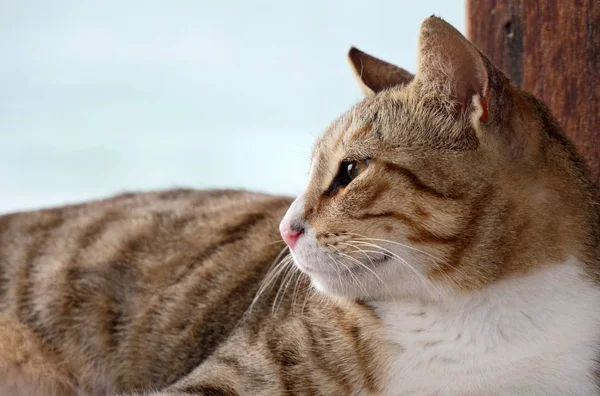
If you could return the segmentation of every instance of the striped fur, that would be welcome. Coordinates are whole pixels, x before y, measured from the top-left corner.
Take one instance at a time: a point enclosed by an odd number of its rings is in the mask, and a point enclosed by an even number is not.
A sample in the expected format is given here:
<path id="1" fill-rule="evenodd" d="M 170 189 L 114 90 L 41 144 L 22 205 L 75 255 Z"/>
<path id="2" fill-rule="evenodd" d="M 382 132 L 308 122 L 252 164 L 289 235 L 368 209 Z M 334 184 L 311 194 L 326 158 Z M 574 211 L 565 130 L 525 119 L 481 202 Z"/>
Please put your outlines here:
<path id="1" fill-rule="evenodd" d="M 4 381 L 17 378 L 15 372 L 18 368 L 41 384 L 33 384 L 30 393 L 20 393 L 0 385 L 1 395 L 44 394 L 41 390 L 72 388 L 74 394 L 109 394 L 171 387 L 173 394 L 314 394 L 318 388 L 329 394 L 361 394 L 360 389 L 379 394 L 378 345 L 369 341 L 378 320 L 370 310 L 359 304 L 324 302 L 308 293 L 306 279 L 295 274 L 294 283 L 281 293 L 273 315 L 274 299 L 282 278 L 247 313 L 247 309 L 282 246 L 276 227 L 288 206 L 290 199 L 235 191 L 210 191 L 177 190 L 143 194 L 128 194 L 93 203 L 0 217 L 0 313 L 0 338 L 25 336 L 26 340 L 8 342 L 22 352 L 27 342 L 35 352 L 23 353 L 0 348 L 0 372 Z M 189 384 L 185 376 L 193 372 L 194 381 Z M 346 361 L 346 370 L 336 367 L 340 361 Z"/>
<path id="2" fill-rule="evenodd" d="M 177 190 L 127 194 L 87 204 L 0 216 L 0 396 L 9 395 L 390 395 L 600 395 L 597 379 L 600 339 L 600 223 L 594 187 L 581 158 L 542 103 L 513 85 L 455 29 L 434 16 L 421 25 L 420 64 L 416 76 L 354 49 L 348 54 L 367 98 L 331 125 L 315 144 L 307 190 L 296 199 L 238 191 Z M 277 228 L 301 230 L 291 255 L 287 255 Z"/>

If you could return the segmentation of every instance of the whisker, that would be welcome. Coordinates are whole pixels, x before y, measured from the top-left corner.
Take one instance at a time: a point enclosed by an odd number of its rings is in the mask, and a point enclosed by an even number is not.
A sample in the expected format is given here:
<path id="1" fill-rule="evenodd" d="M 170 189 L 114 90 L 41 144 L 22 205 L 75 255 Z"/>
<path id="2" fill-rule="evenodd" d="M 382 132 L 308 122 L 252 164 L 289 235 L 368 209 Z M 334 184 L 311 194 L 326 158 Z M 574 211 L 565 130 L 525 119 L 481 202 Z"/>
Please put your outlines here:
<path id="1" fill-rule="evenodd" d="M 422 250 L 409 245 L 393 241 L 382 239 L 374 238 L 370 238 L 364 237 L 364 239 L 379 241 L 385 242 L 398 245 L 416 251 L 429 257 L 432 262 L 434 266 L 439 267 L 440 263 L 453 269 L 461 275 L 465 276 L 465 273 L 445 259 L 434 255 Z M 476 270 L 480 273 L 482 271 Z"/>
<path id="2" fill-rule="evenodd" d="M 337 248 L 333 247 L 336 249 L 337 253 L 344 257 L 354 260 L 360 267 L 365 269 L 369 271 L 384 287 L 392 299 L 394 301 L 394 296 L 385 283 L 373 270 L 359 260 L 355 258 L 341 252 Z M 370 261 L 372 265 L 373 262 L 366 252 L 358 247 L 347 243 L 343 243 L 349 245 L 365 254 L 365 255 Z"/>
<path id="3" fill-rule="evenodd" d="M 265 276 L 265 281 L 263 282 L 264 288 L 262 285 L 255 297 L 256 301 L 265 290 L 267 286 L 270 286 L 269 292 L 273 288 L 274 284 L 273 282 L 281 275 L 281 273 L 288 270 L 290 265 L 292 265 L 293 260 L 290 256 L 281 261 L 280 265 L 276 268 L 272 270 L 266 278 Z"/>
<path id="4" fill-rule="evenodd" d="M 269 271 L 267 275 L 261 284 L 251 304 L 250 309 L 254 305 L 266 290 L 270 286 L 269 292 L 274 285 L 273 282 L 292 262 L 291 256 L 285 258 Z"/>
<path id="5" fill-rule="evenodd" d="M 254 307 L 264 293 L 268 288 L 269 293 L 273 288 L 274 282 L 289 265 L 293 263 L 293 258 L 289 252 L 285 255 L 288 248 L 287 246 L 282 249 L 273 262 L 255 295 L 252 301 L 236 325 L 236 327 L 250 315 Z"/>
<path id="6" fill-rule="evenodd" d="M 423 250 L 410 245 L 390 240 L 378 238 L 373 238 L 367 237 L 361 234 L 355 233 L 343 233 L 349 235 L 356 235 L 360 237 L 365 240 L 376 241 L 384 242 L 396 245 L 410 249 L 425 255 L 431 260 L 434 266 L 439 267 L 440 263 L 449 267 L 453 269 L 463 276 L 466 276 L 466 274 L 460 270 L 460 269 L 453 265 L 444 258 L 439 257 L 432 254 Z M 448 275 L 446 276 L 451 279 L 453 278 Z M 479 274 L 482 272 L 478 270 Z"/>
<path id="7" fill-rule="evenodd" d="M 345 284 L 342 279 L 341 273 L 336 269 L 335 265 L 336 265 L 340 265 L 344 267 L 348 272 L 349 270 L 349 268 L 342 263 L 336 260 L 333 256 L 328 253 L 326 253 L 327 255 L 334 263 L 335 264 L 332 268 L 334 268 L 335 271 L 338 276 L 339 283 L 344 286 L 345 286 Z M 345 287 L 343 291 L 344 293 L 345 291 Z"/>
<path id="8" fill-rule="evenodd" d="M 289 252 L 286 253 L 289 247 L 285 247 L 278 255 L 275 259 L 270 269 L 268 270 L 267 275 L 263 281 L 263 283 L 259 289 L 259 291 L 264 288 L 266 281 L 269 281 L 272 277 L 276 276 L 276 274 L 280 269 L 280 267 L 284 266 L 290 263 L 293 259 Z M 256 294 L 259 295 L 259 293 Z"/>
<path id="9" fill-rule="evenodd" d="M 294 275 L 297 268 L 291 261 L 292 265 L 288 266 L 288 268 L 285 273 L 284 278 L 279 287 L 272 305 L 272 315 L 274 315 L 278 310 L 281 303 L 285 297 L 285 292 L 286 292 L 290 282 Z M 281 292 L 283 288 L 283 295 Z M 281 300 L 279 298 L 281 294 Z M 285 289 L 283 287 L 285 284 Z"/>
<path id="10" fill-rule="evenodd" d="M 306 304 L 308 300 L 311 296 L 311 292 L 312 294 L 314 291 L 312 284 L 308 283 L 310 284 L 306 287 L 306 291 L 303 303 L 301 310 L 301 315 L 303 315 Z"/>
<path id="11" fill-rule="evenodd" d="M 339 244 L 343 244 L 344 245 L 349 246 L 361 252 L 361 253 L 365 253 L 365 251 L 354 245 L 350 243 L 344 242 L 339 242 Z M 371 258 L 368 254 L 365 254 L 365 255 L 372 265 L 374 264 Z"/>
<path id="12" fill-rule="evenodd" d="M 439 297 L 441 294 L 438 288 L 429 280 L 422 274 L 418 271 L 406 260 L 395 253 L 377 244 L 360 241 L 354 241 L 357 243 L 365 244 L 365 245 L 373 247 L 380 250 L 380 251 L 384 251 L 398 261 L 402 263 L 412 271 L 423 283 L 427 288 L 432 295 Z M 431 293 L 431 288 L 435 289 L 435 293 Z"/>
<path id="13" fill-rule="evenodd" d="M 265 247 L 280 243 L 284 243 L 286 242 L 282 239 L 280 239 L 266 244 L 264 245 L 261 246 L 264 247 Z M 288 247 L 284 248 L 284 249 L 288 249 L 286 248 Z"/>
<path id="14" fill-rule="evenodd" d="M 358 286 L 360 286 L 363 291 L 364 291 L 365 295 L 366 295 L 370 294 L 368 292 L 360 282 L 356 276 L 350 269 L 350 268 L 341 262 L 339 262 L 339 263 L 345 267 L 345 268 L 356 281 Z M 352 259 L 352 257 L 344 255 L 343 253 L 338 250 L 335 246 L 331 245 L 330 246 L 336 250 L 337 254 L 348 257 Z M 333 258 L 334 261 L 338 262 L 338 261 Z"/>
<path id="15" fill-rule="evenodd" d="M 295 285 L 293 290 L 291 311 L 293 315 L 296 304 L 296 299 L 298 291 L 299 284 L 303 277 L 303 275 L 301 271 L 296 271 L 297 276 L 296 279 Z"/>
<path id="16" fill-rule="evenodd" d="M 410 249 L 426 255 L 430 257 L 433 260 L 436 265 L 435 260 L 445 260 L 441 258 L 433 255 L 423 250 L 410 245 L 395 241 L 385 239 L 368 237 L 361 234 L 355 233 L 344 233 L 358 236 L 367 240 L 374 241 L 384 242 L 396 245 Z"/>

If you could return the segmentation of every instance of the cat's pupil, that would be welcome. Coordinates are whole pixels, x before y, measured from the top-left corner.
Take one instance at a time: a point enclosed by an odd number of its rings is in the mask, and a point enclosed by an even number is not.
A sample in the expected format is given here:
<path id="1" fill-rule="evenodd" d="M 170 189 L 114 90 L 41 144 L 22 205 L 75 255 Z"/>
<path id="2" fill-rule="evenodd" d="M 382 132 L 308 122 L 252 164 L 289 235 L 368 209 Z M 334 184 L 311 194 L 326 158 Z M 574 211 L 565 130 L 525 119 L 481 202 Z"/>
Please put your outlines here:
<path id="1" fill-rule="evenodd" d="M 358 176 L 358 165 L 356 161 L 348 163 L 347 168 L 347 172 L 348 176 L 351 180 Z"/>
<path id="2" fill-rule="evenodd" d="M 359 161 L 355 161 L 345 162 L 346 166 L 346 170 L 348 177 L 350 181 L 354 179 L 362 172 L 366 169 L 369 164 L 370 160 L 371 159 L 366 159 Z"/>

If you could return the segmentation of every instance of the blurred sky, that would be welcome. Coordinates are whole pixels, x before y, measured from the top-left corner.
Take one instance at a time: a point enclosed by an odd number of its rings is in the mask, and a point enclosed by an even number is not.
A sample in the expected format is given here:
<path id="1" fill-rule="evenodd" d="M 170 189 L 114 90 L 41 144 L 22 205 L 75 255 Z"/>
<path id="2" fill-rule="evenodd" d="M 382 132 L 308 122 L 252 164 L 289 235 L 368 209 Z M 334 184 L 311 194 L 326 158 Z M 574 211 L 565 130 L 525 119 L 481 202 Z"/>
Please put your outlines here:
<path id="1" fill-rule="evenodd" d="M 462 0 L 380 1 L 349 0 L 245 1 L 68 1 L 0 0 L 0 212 L 36 208 L 101 197 L 122 191 L 174 187 L 232 187 L 296 195 L 305 185 L 312 142 L 331 121 L 362 98 L 344 56 L 351 45 L 415 71 L 418 26 L 425 17 L 436 13 L 464 32 L 464 5 Z"/>

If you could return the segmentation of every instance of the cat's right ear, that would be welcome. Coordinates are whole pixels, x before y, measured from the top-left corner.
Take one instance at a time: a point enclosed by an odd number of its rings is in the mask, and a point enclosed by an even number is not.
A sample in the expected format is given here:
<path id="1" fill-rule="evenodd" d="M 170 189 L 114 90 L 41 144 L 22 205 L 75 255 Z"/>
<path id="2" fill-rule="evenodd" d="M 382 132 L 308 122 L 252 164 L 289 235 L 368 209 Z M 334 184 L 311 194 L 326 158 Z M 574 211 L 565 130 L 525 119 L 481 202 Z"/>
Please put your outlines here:
<path id="1" fill-rule="evenodd" d="M 367 96 L 371 96 L 385 89 L 409 83 L 415 77 L 411 73 L 399 67 L 367 54 L 352 46 L 348 53 L 348 58 L 353 71 L 361 87 L 362 92 Z"/>

